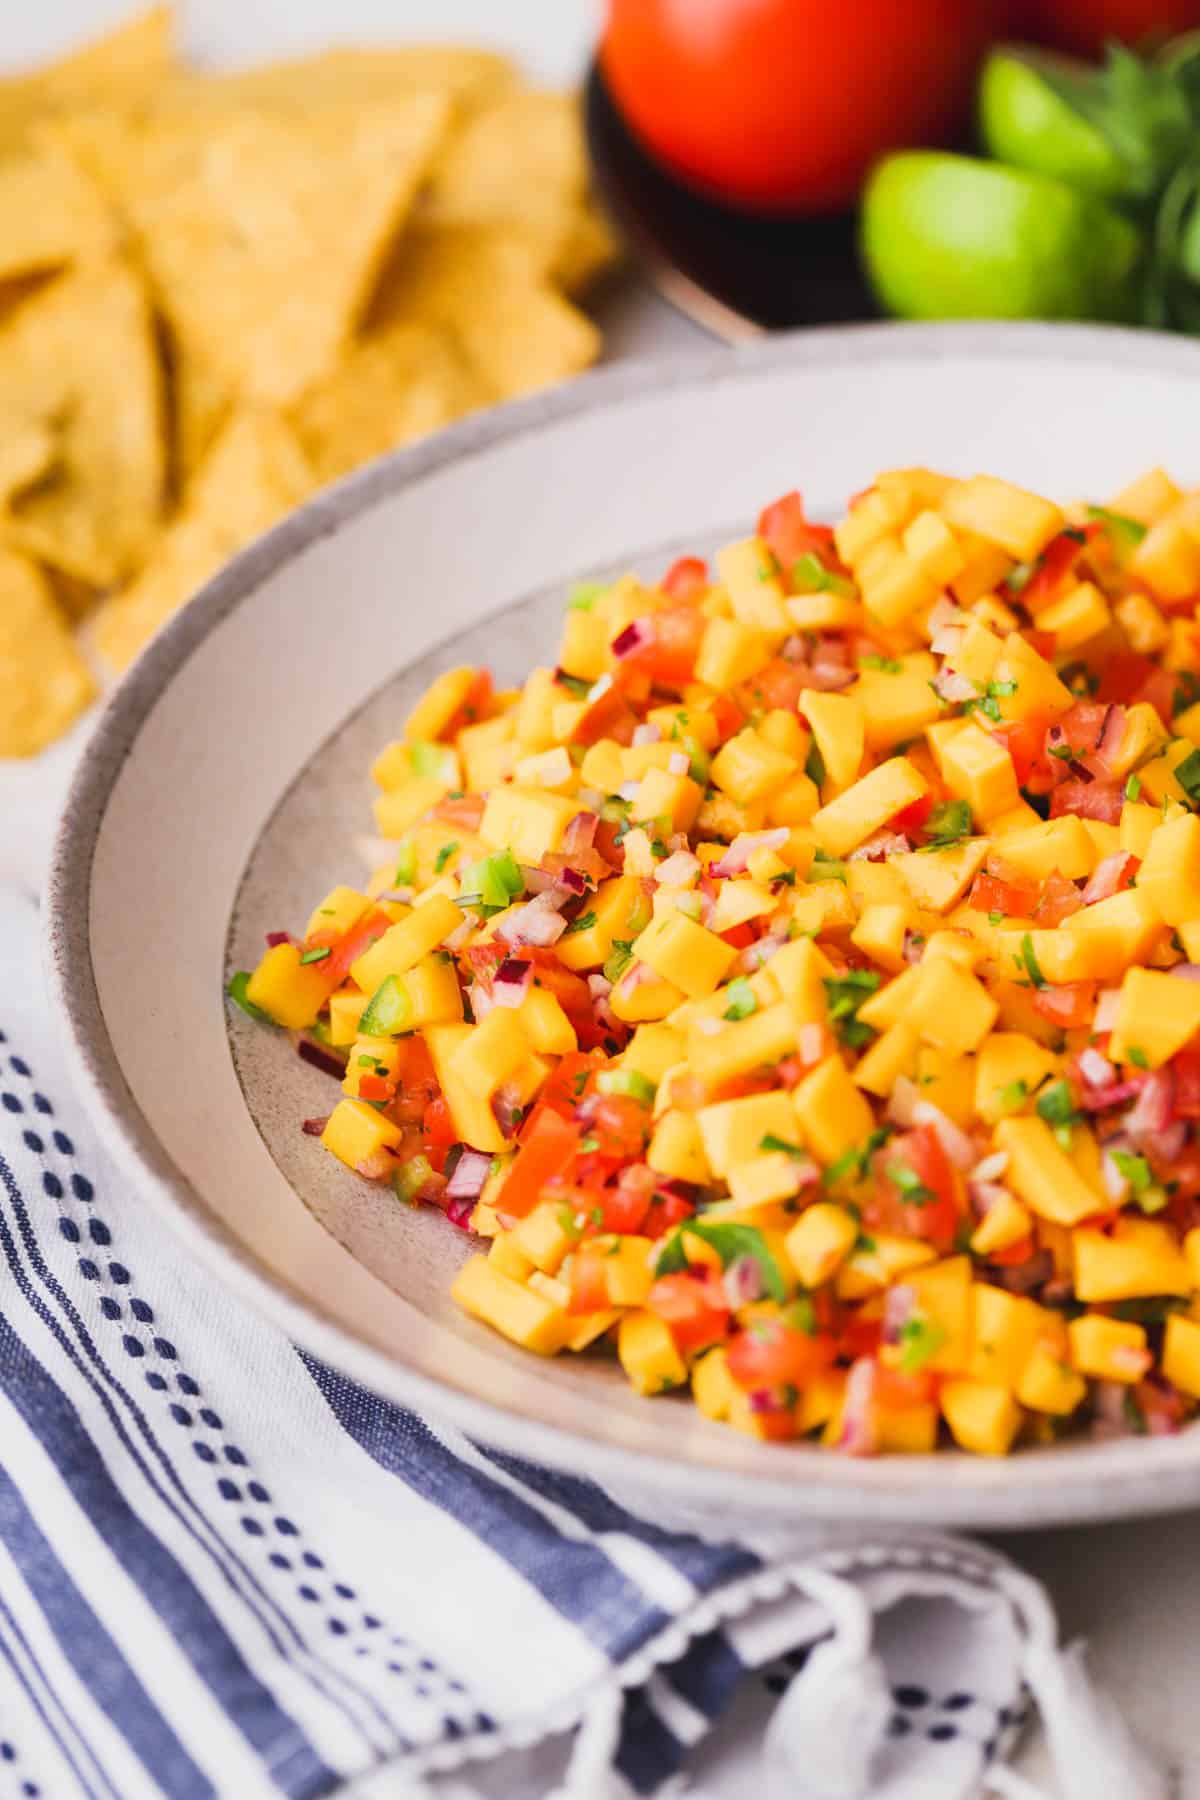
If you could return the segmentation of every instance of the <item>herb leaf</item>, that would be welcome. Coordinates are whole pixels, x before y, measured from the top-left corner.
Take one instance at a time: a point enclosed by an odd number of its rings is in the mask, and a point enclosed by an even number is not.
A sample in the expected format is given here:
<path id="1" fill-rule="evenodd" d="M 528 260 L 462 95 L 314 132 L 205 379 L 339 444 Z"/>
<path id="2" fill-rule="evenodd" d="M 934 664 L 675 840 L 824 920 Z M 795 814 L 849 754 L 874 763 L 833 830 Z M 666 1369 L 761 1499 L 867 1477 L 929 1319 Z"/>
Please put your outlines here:
<path id="1" fill-rule="evenodd" d="M 770 1298 L 782 1304 L 788 1297 L 788 1284 L 762 1234 L 756 1227 L 732 1223 L 707 1223 L 700 1219 L 690 1219 L 668 1238 L 656 1260 L 655 1271 L 660 1275 L 687 1270 L 688 1261 L 683 1241 L 684 1232 L 689 1233 L 710 1246 L 720 1258 L 724 1269 L 741 1256 L 752 1256 L 758 1265 L 764 1288 Z"/>

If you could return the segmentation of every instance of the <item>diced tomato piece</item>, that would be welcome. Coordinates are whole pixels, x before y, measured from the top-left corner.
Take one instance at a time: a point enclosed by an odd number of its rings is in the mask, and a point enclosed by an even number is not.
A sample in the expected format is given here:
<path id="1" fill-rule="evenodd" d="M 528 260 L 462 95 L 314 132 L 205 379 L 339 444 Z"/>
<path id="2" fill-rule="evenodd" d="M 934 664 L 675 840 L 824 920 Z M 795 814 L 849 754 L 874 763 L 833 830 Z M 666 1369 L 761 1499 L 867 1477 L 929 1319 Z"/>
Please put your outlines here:
<path id="1" fill-rule="evenodd" d="M 422 1130 L 426 1152 L 435 1171 L 442 1172 L 448 1149 L 459 1139 L 445 1099 L 439 1092 L 431 1102 L 426 1106 L 422 1116 Z"/>
<path id="2" fill-rule="evenodd" d="M 608 1247 L 598 1248 L 584 1241 L 573 1254 L 568 1277 L 571 1296 L 566 1310 L 572 1315 L 592 1313 L 607 1310 L 610 1304 L 607 1280 Z"/>
<path id="3" fill-rule="evenodd" d="M 1085 905 L 1090 905 L 1119 893 L 1134 885 L 1141 860 L 1130 853 L 1117 852 L 1101 861 L 1083 889 L 1082 896 Z"/>
<path id="4" fill-rule="evenodd" d="M 386 1078 L 374 1073 L 362 1073 L 359 1078 L 358 1087 L 359 1096 L 365 1101 L 388 1101 L 395 1091 L 394 1084 Z"/>
<path id="5" fill-rule="evenodd" d="M 536 1106 L 525 1121 L 521 1134 L 522 1140 L 532 1131 L 537 1113 L 547 1108 L 572 1121 L 577 1108 L 597 1070 L 604 1067 L 609 1059 L 600 1051 L 569 1052 L 561 1057 L 540 1091 Z"/>
<path id="6" fill-rule="evenodd" d="M 1038 899 L 1037 888 L 1028 887 L 981 872 L 975 879 L 967 900 L 971 909 L 989 913 L 998 912 L 1008 917 L 1029 917 Z"/>
<path id="7" fill-rule="evenodd" d="M 1050 928 L 1056 926 L 1081 909 L 1083 905 L 1082 895 L 1074 883 L 1054 870 L 1044 881 L 1032 915 L 1040 927 Z"/>
<path id="8" fill-rule="evenodd" d="M 694 600 L 702 596 L 709 584 L 709 572 L 706 562 L 694 556 L 685 556 L 678 559 L 667 572 L 660 585 L 664 593 L 674 600 Z"/>
<path id="9" fill-rule="evenodd" d="M 393 921 L 382 909 L 372 908 L 361 920 L 335 943 L 330 956 L 320 966 L 331 993 L 343 984 L 353 963 L 390 929 Z"/>
<path id="10" fill-rule="evenodd" d="M 879 1350 L 882 1338 L 882 1323 L 879 1317 L 864 1316 L 861 1312 L 855 1312 L 846 1317 L 841 1324 L 836 1340 L 836 1350 L 839 1357 L 852 1361 L 865 1357 L 875 1357 Z"/>
<path id="11" fill-rule="evenodd" d="M 1056 637 L 1054 632 L 1028 627 L 1022 634 L 1030 647 L 1046 660 L 1053 660 L 1056 653 Z"/>
<path id="12" fill-rule="evenodd" d="M 616 1185 L 589 1191 L 586 1197 L 589 1215 L 599 1212 L 603 1220 L 596 1228 L 604 1232 L 627 1234 L 642 1232 L 658 1178 L 644 1163 L 633 1163 L 621 1170 Z"/>
<path id="13" fill-rule="evenodd" d="M 522 1132 L 517 1154 L 497 1197 L 497 1205 L 506 1215 L 523 1218 L 542 1199 L 542 1191 L 550 1181 L 567 1181 L 574 1167 L 582 1134 L 580 1127 L 546 1105 L 531 1115 L 532 1128 Z"/>
<path id="14" fill-rule="evenodd" d="M 492 674 L 488 669 L 480 669 L 475 672 L 474 678 L 460 706 L 441 733 L 441 738 L 452 741 L 465 726 L 475 723 L 490 716 L 494 694 Z"/>
<path id="15" fill-rule="evenodd" d="M 721 693 L 716 695 L 710 703 L 709 708 L 716 727 L 719 741 L 723 743 L 743 728 L 746 722 L 744 713 L 730 694 Z"/>
<path id="16" fill-rule="evenodd" d="M 1104 665 L 1096 698 L 1101 701 L 1130 704 L 1144 702 L 1153 706 L 1166 726 L 1171 726 L 1177 681 L 1175 674 L 1148 658 L 1132 651 L 1118 651 Z"/>
<path id="17" fill-rule="evenodd" d="M 808 552 L 827 553 L 832 547 L 833 535 L 831 527 L 811 523 L 806 519 L 801 494 L 793 490 L 765 508 L 758 521 L 758 536 L 764 540 L 778 561 L 785 576 L 790 575 L 793 564 Z"/>
<path id="18" fill-rule="evenodd" d="M 719 934 L 723 942 L 730 946 L 739 950 L 745 949 L 757 941 L 757 933 L 750 921 L 745 921 L 723 933 Z"/>
<path id="19" fill-rule="evenodd" d="M 575 727 L 572 740 L 589 746 L 603 738 L 611 738 L 623 746 L 629 746 L 640 718 L 620 685 L 614 679 L 614 684 L 588 706 Z"/>
<path id="20" fill-rule="evenodd" d="M 694 679 L 696 660 L 708 621 L 696 605 L 685 602 L 664 608 L 642 622 L 648 633 L 647 643 L 622 660 L 621 669 L 625 676 L 634 671 L 642 672 L 656 686 L 681 689 Z"/>
<path id="21" fill-rule="evenodd" d="M 834 1355 L 834 1344 L 826 1334 L 811 1335 L 789 1324 L 781 1317 L 762 1317 L 732 1336 L 727 1351 L 729 1374 L 742 1388 L 752 1390 L 780 1385 L 803 1387 L 831 1366 Z"/>
<path id="22" fill-rule="evenodd" d="M 719 1272 L 710 1268 L 697 1271 L 683 1271 L 659 1277 L 654 1283 L 647 1299 L 647 1307 L 667 1324 L 678 1349 L 685 1353 L 698 1351 L 720 1341 L 727 1333 L 730 1320 L 730 1308 Z"/>
<path id="23" fill-rule="evenodd" d="M 471 794 L 464 794 L 456 796 L 448 796 L 437 803 L 433 810 L 434 817 L 444 823 L 472 832 L 477 831 L 483 817 L 484 801 L 482 796 Z"/>
<path id="24" fill-rule="evenodd" d="M 952 1247 L 965 1209 L 961 1181 L 948 1158 L 936 1130 L 924 1124 L 893 1138 L 872 1160 L 877 1190 L 863 1213 L 868 1223 L 929 1242 L 946 1251 Z"/>
<path id="25" fill-rule="evenodd" d="M 1079 758 L 1094 750 L 1102 734 L 1108 715 L 1108 703 L 1081 700 L 1076 702 L 1055 724 L 1061 733 L 1056 742 L 1066 742 Z"/>
<path id="26" fill-rule="evenodd" d="M 1000 1266 L 1018 1266 L 1028 1261 L 1035 1252 L 1036 1246 L 1034 1238 L 1029 1235 L 1006 1247 L 992 1252 L 988 1255 L 988 1260 Z"/>
<path id="27" fill-rule="evenodd" d="M 650 1117 L 648 1108 L 631 1097 L 622 1095 L 600 1095 L 588 1103 L 591 1110 L 587 1122 L 587 1136 L 595 1142 L 595 1154 L 612 1161 L 624 1163 L 642 1157 L 649 1129 Z"/>
<path id="28" fill-rule="evenodd" d="M 1184 1048 L 1171 1059 L 1170 1067 L 1174 1077 L 1173 1106 L 1175 1116 L 1190 1119 L 1200 1119 L 1200 1048 Z"/>
<path id="29" fill-rule="evenodd" d="M 925 794 L 896 813 L 888 823 L 888 829 L 898 833 L 909 834 L 917 832 L 925 825 L 934 806 L 934 798 L 932 794 Z"/>
<path id="30" fill-rule="evenodd" d="M 802 692 L 812 684 L 807 669 L 777 656 L 761 670 L 736 690 L 738 698 L 748 711 L 760 710 L 767 711 L 779 709 L 796 712 Z"/>
<path id="31" fill-rule="evenodd" d="M 1056 787 L 1051 797 L 1050 816 L 1055 818 L 1071 814 L 1075 816 L 1118 825 L 1124 801 L 1123 784 L 1116 780 L 1097 779 L 1089 782 L 1070 778 Z"/>
<path id="32" fill-rule="evenodd" d="M 1100 535 L 1096 527 L 1090 526 L 1062 532 L 1052 539 L 1041 556 L 1037 570 L 1018 596 L 1020 602 L 1033 616 L 1066 591 L 1066 584 L 1073 575 L 1077 564 L 1086 547 L 1086 539 Z"/>
<path id="33" fill-rule="evenodd" d="M 1094 1017 L 1097 985 L 1093 980 L 1041 988 L 1034 993 L 1033 1005 L 1042 1015 L 1064 1030 L 1076 1029 L 1089 1025 Z"/>
<path id="34" fill-rule="evenodd" d="M 1013 763 L 1018 786 L 1034 792 L 1047 791 L 1053 778 L 1045 757 L 1045 736 L 1049 720 L 1045 715 L 1032 715 L 1026 719 L 997 727 L 992 735 L 1007 748 Z"/>
<path id="35" fill-rule="evenodd" d="M 884 1411 L 897 1411 L 929 1403 L 936 1395 L 938 1380 L 934 1373 L 924 1369 L 908 1373 L 881 1363 L 876 1370 L 875 1399 Z"/>
<path id="36" fill-rule="evenodd" d="M 641 1226 L 642 1234 L 656 1241 L 694 1215 L 695 1206 L 680 1195 L 660 1193 L 654 1194 Z"/>

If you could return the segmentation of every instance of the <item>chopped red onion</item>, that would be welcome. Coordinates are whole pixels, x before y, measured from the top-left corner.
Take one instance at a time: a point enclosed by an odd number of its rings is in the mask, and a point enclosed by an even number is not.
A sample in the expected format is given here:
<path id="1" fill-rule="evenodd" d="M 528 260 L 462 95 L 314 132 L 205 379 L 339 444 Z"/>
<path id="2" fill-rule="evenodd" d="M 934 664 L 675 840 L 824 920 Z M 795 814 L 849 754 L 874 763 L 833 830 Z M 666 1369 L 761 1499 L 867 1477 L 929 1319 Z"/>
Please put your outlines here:
<path id="1" fill-rule="evenodd" d="M 906 930 L 903 945 L 903 955 L 906 963 L 910 966 L 915 966 L 920 963 L 925 953 L 926 941 L 924 934 Z"/>
<path id="2" fill-rule="evenodd" d="M 469 1231 L 477 1200 L 466 1197 L 447 1198 L 445 1213 L 450 1223 L 460 1230 Z"/>
<path id="3" fill-rule="evenodd" d="M 479 981 L 475 981 L 469 987 L 466 995 L 474 1021 L 478 1024 L 490 1012 L 497 1003 L 494 997 Z"/>
<path id="4" fill-rule="evenodd" d="M 788 842 L 790 834 L 786 826 L 755 832 L 739 833 L 720 859 L 709 866 L 709 875 L 722 879 L 747 873 L 750 858 L 760 850 L 778 851 Z"/>
<path id="5" fill-rule="evenodd" d="M 726 1297 L 732 1310 L 736 1310 L 761 1298 L 764 1293 L 761 1268 L 758 1261 L 753 1255 L 741 1255 L 732 1261 L 724 1273 L 723 1284 Z"/>
<path id="6" fill-rule="evenodd" d="M 676 851 L 659 864 L 656 870 L 656 879 L 659 885 L 689 887 L 698 879 L 701 867 L 699 860 L 689 851 L 685 849 Z"/>
<path id="7" fill-rule="evenodd" d="M 682 751 L 672 752 L 668 760 L 667 773 L 677 776 L 688 775 L 690 767 L 690 760 L 686 753 Z"/>
<path id="8" fill-rule="evenodd" d="M 780 1388 L 765 1388 L 750 1391 L 747 1397 L 748 1410 L 755 1415 L 781 1414 L 789 1410 L 789 1402 Z"/>
<path id="9" fill-rule="evenodd" d="M 947 596 L 943 595 L 934 604 L 930 610 L 927 620 L 927 629 L 935 633 L 948 626 L 966 626 L 970 621 L 969 615 Z"/>
<path id="10" fill-rule="evenodd" d="M 279 947 L 286 944 L 294 944 L 296 941 L 288 931 L 272 931 L 265 934 L 265 940 L 269 948 Z"/>
<path id="11" fill-rule="evenodd" d="M 599 822 L 597 814 L 592 811 L 580 811 L 568 823 L 563 833 L 560 848 L 562 854 L 568 858 L 578 855 L 592 847 Z"/>
<path id="12" fill-rule="evenodd" d="M 328 1123 L 328 1116 L 305 1119 L 302 1124 L 302 1130 L 304 1134 L 318 1137 L 322 1135 Z"/>
<path id="13" fill-rule="evenodd" d="M 1143 1084 L 1139 1081 L 1116 1081 L 1102 1088 L 1085 1088 L 1080 1095 L 1080 1106 L 1085 1112 L 1094 1113 L 1106 1111 L 1129 1100 L 1135 1099 L 1141 1092 Z"/>
<path id="14" fill-rule="evenodd" d="M 946 1155 L 955 1166 L 962 1170 L 971 1169 L 977 1160 L 978 1153 L 971 1138 L 963 1131 L 940 1109 L 925 1099 L 919 1099 L 913 1107 L 913 1124 L 932 1127 Z"/>
<path id="15" fill-rule="evenodd" d="M 653 721 L 647 721 L 638 725 L 634 730 L 631 741 L 632 747 L 641 747 L 661 741 L 662 737 L 661 727 Z"/>
<path id="16" fill-rule="evenodd" d="M 1091 1046 L 1080 1052 L 1078 1063 L 1081 1076 L 1086 1083 L 1093 1088 L 1104 1087 L 1116 1081 L 1117 1073 L 1112 1063 Z"/>
<path id="17" fill-rule="evenodd" d="M 635 960 L 621 976 L 616 987 L 623 997 L 631 996 L 646 981 L 654 979 L 653 971 L 645 963 Z"/>
<path id="18" fill-rule="evenodd" d="M 1010 1158 L 1009 1152 L 1001 1150 L 991 1153 L 975 1164 L 970 1173 L 971 1181 L 990 1182 L 998 1181 L 1006 1174 Z"/>
<path id="19" fill-rule="evenodd" d="M 901 1341 L 904 1328 L 911 1320 L 916 1309 L 916 1292 L 910 1285 L 898 1284 L 888 1288 L 885 1296 L 882 1320 L 882 1341 L 889 1345 L 898 1345 Z"/>
<path id="20" fill-rule="evenodd" d="M 826 1047 L 825 1028 L 818 1022 L 806 1022 L 797 1028 L 797 1049 L 801 1062 L 807 1065 L 815 1064 L 823 1059 Z"/>
<path id="21" fill-rule="evenodd" d="M 1127 864 L 1130 860 L 1129 852 L 1119 851 L 1101 860 L 1082 891 L 1083 905 L 1089 905 L 1111 897 L 1120 891 Z"/>
<path id="22" fill-rule="evenodd" d="M 1115 1027 L 1120 1004 L 1121 994 L 1120 987 L 1101 990 L 1098 996 L 1093 1024 L 1097 1034 L 1111 1032 Z"/>
<path id="23" fill-rule="evenodd" d="M 1125 1127 L 1135 1139 L 1152 1141 L 1169 1128 L 1174 1120 L 1174 1078 L 1169 1068 L 1161 1068 L 1149 1076 L 1142 1087 L 1137 1101 L 1125 1118 Z"/>
<path id="24" fill-rule="evenodd" d="M 515 1135 L 522 1116 L 521 1104 L 515 1092 L 507 1086 L 503 1086 L 494 1092 L 491 1098 L 491 1111 L 502 1134 L 506 1140 L 511 1140 Z"/>
<path id="25" fill-rule="evenodd" d="M 450 1177 L 445 1191 L 447 1198 L 452 1200 L 469 1199 L 473 1201 L 478 1199 L 491 1171 L 492 1157 L 488 1154 L 466 1148 L 460 1157 Z"/>
<path id="26" fill-rule="evenodd" d="M 894 854 L 903 854 L 909 852 L 912 847 L 909 839 L 906 835 L 885 830 L 878 831 L 851 852 L 848 860 L 881 861 Z"/>
<path id="27" fill-rule="evenodd" d="M 939 697 L 951 703 L 959 703 L 978 698 L 975 684 L 969 679 L 944 665 L 933 679 L 933 687 Z"/>
<path id="28" fill-rule="evenodd" d="M 877 1370 L 874 1358 L 860 1357 L 850 1366 L 845 1389 L 841 1429 L 837 1447 L 846 1454 L 863 1456 L 875 1454 L 878 1446 L 878 1435 L 874 1412 L 874 1405 Z"/>
<path id="29" fill-rule="evenodd" d="M 1110 1352 L 1111 1365 L 1130 1377 L 1139 1379 L 1148 1372 L 1153 1363 L 1153 1356 L 1149 1349 L 1141 1348 L 1131 1344 L 1115 1345 Z"/>
<path id="30" fill-rule="evenodd" d="M 601 974 L 595 973 L 587 977 L 589 992 L 594 1000 L 606 999 L 612 991 L 613 983 Z"/>
<path id="31" fill-rule="evenodd" d="M 937 629 L 930 643 L 930 649 L 935 655 L 952 656 L 958 653 L 961 648 L 965 634 L 965 627 L 957 624 L 948 624 Z"/>
<path id="32" fill-rule="evenodd" d="M 1092 1384 L 1093 1420 L 1092 1435 L 1103 1439 L 1134 1435 L 1134 1427 L 1127 1415 L 1126 1408 L 1127 1384 L 1098 1379 Z"/>
<path id="33" fill-rule="evenodd" d="M 858 678 L 858 671 L 824 658 L 813 663 L 807 671 L 806 681 L 808 687 L 820 692 L 836 692 L 853 684 Z"/>
<path id="34" fill-rule="evenodd" d="M 1129 1178 L 1123 1174 L 1110 1149 L 1106 1148 L 1101 1160 L 1101 1172 L 1105 1193 L 1114 1206 L 1122 1206 L 1129 1195 L 1130 1183 Z"/>
<path id="35" fill-rule="evenodd" d="M 987 1180 L 979 1181 L 971 1177 L 968 1184 L 970 1198 L 977 1216 L 983 1217 L 995 1206 L 1006 1201 L 1011 1197 L 1009 1189 L 997 1182 Z"/>
<path id="36" fill-rule="evenodd" d="M 1097 761 L 1101 763 L 1106 773 L 1112 773 L 1118 764 L 1121 748 L 1126 734 L 1127 716 L 1124 706 L 1109 704 L 1093 753 Z"/>
<path id="37" fill-rule="evenodd" d="M 621 784 L 617 791 L 619 798 L 627 802 L 631 802 L 635 799 L 640 783 L 636 780 L 629 780 Z"/>
<path id="38" fill-rule="evenodd" d="M 564 902 L 556 897 L 551 889 L 504 916 L 496 925 L 496 935 L 512 946 L 549 947 L 556 943 L 566 930 L 566 922 L 555 909 Z"/>
<path id="39" fill-rule="evenodd" d="M 1053 1255 L 1048 1251 L 1039 1251 L 1022 1263 L 998 1267 L 988 1279 L 1010 1292 L 1020 1295 L 1028 1294 L 1040 1288 L 1054 1276 Z"/>
<path id="40" fill-rule="evenodd" d="M 493 978 L 492 999 L 496 1005 L 514 1009 L 521 1005 L 532 983 L 534 971 L 532 962 L 528 959 L 509 956 L 497 969 Z"/>
<path id="41" fill-rule="evenodd" d="M 443 947 L 453 952 L 462 948 L 475 929 L 477 921 L 473 916 L 467 915 L 461 924 L 452 931 L 443 941 Z"/>
<path id="42" fill-rule="evenodd" d="M 301 1037 L 297 1042 L 297 1052 L 301 1059 L 322 1072 L 340 1081 L 346 1076 L 346 1061 L 331 1051 L 307 1038 Z"/>
<path id="43" fill-rule="evenodd" d="M 632 621 L 613 639 L 610 646 L 612 653 L 618 660 L 622 660 L 650 644 L 653 639 L 653 627 L 651 619 Z"/>
<path id="44" fill-rule="evenodd" d="M 900 1076 L 895 1080 L 885 1115 L 893 1122 L 907 1128 L 913 1124 L 916 1106 L 920 1103 L 920 1092 L 916 1084 L 908 1077 Z"/>

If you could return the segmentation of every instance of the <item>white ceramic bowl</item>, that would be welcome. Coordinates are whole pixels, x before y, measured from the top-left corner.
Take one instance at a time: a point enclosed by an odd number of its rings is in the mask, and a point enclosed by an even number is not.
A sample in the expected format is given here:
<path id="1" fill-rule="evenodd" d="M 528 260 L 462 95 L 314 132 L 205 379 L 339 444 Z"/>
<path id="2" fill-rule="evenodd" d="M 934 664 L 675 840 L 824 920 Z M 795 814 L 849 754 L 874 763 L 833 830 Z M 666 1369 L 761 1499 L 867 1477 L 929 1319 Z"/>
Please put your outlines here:
<path id="1" fill-rule="evenodd" d="M 662 368 L 627 366 L 473 421 L 361 473 L 309 505 L 240 557 L 164 631 L 114 695 L 76 780 L 57 848 L 49 901 L 51 977 L 86 1099 L 111 1153 L 179 1231 L 181 1255 L 196 1255 L 303 1344 L 391 1398 L 448 1416 L 485 1439 L 646 1495 L 668 1516 L 701 1515 L 724 1527 L 809 1515 L 1014 1527 L 1184 1507 L 1200 1499 L 1200 1429 L 1169 1439 L 1078 1442 L 994 1462 L 952 1454 L 855 1462 L 802 1446 L 761 1445 L 705 1420 L 683 1401 L 638 1399 L 610 1363 L 525 1356 L 455 1311 L 446 1290 L 467 1241 L 434 1213 L 411 1214 L 334 1163 L 298 1126 L 331 1107 L 332 1083 L 299 1061 L 283 1038 L 226 1015 L 223 974 L 256 959 L 265 929 L 296 925 L 326 883 L 362 875 L 353 839 L 370 828 L 367 763 L 431 673 L 458 660 L 488 660 L 505 680 L 550 657 L 566 584 L 637 565 L 659 572 L 679 549 L 744 531 L 763 502 L 798 484 L 816 515 L 833 516 L 878 468 L 920 462 L 963 473 L 990 470 L 1051 494 L 1105 496 L 1155 461 L 1197 478 L 1200 350 L 1175 340 L 1111 330 L 1008 326 L 866 327 L 811 333 Z"/>

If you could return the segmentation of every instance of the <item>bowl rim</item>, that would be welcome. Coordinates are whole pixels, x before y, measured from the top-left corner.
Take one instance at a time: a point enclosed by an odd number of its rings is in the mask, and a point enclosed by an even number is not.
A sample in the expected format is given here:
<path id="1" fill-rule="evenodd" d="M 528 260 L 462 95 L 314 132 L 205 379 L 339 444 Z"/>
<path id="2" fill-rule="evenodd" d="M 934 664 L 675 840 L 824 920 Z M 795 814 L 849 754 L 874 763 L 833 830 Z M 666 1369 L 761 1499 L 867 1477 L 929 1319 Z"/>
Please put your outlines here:
<path id="1" fill-rule="evenodd" d="M 637 1452 L 506 1410 L 436 1380 L 363 1342 L 276 1274 L 219 1223 L 158 1140 L 127 1084 L 100 1007 L 90 945 L 92 862 L 111 792 L 147 718 L 175 675 L 224 618 L 299 554 L 419 477 L 550 424 L 680 386 L 721 383 L 764 368 L 978 355 L 988 360 L 1051 357 L 1200 378 L 1200 347 L 1163 334 L 1101 325 L 954 322 L 934 324 L 859 324 L 784 333 L 747 344 L 616 365 L 473 416 L 421 442 L 378 459 L 312 498 L 232 560 L 166 624 L 120 682 L 99 717 L 73 778 L 54 844 L 45 899 L 44 949 L 47 980 L 74 1086 L 106 1151 L 192 1254 L 237 1297 L 301 1344 L 389 1400 L 430 1413 L 535 1461 L 585 1471 L 617 1488 L 715 1513 L 746 1523 L 818 1516 L 1018 1528 L 1181 1510 L 1200 1501 L 1200 1425 L 1177 1438 L 1117 1440 L 1010 1459 L 962 1458 L 945 1482 L 946 1453 L 865 1462 L 828 1455 L 796 1462 L 794 1448 L 780 1447 L 780 1474 L 754 1474 Z"/>

